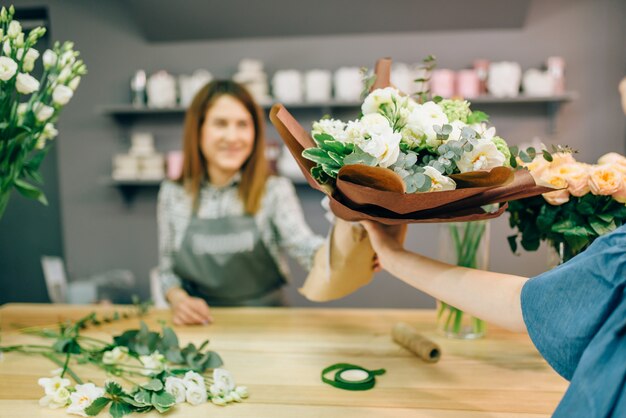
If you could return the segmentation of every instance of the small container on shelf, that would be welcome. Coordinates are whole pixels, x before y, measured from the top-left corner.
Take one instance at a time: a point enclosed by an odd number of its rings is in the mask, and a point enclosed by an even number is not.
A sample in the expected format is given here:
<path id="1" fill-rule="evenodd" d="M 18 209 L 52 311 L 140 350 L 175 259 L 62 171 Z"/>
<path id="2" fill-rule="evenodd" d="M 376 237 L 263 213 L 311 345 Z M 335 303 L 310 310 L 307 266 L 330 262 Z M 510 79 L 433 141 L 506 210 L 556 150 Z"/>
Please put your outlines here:
<path id="1" fill-rule="evenodd" d="M 472 99 L 480 95 L 480 85 L 479 78 L 475 70 L 471 69 L 465 69 L 457 72 L 457 83 L 456 94 L 461 97 L 465 99 Z"/>
<path id="2" fill-rule="evenodd" d="M 438 69 L 433 71 L 430 80 L 430 88 L 432 96 L 440 96 L 444 98 L 452 98 L 455 93 L 455 72 L 451 70 L 447 69 Z"/>

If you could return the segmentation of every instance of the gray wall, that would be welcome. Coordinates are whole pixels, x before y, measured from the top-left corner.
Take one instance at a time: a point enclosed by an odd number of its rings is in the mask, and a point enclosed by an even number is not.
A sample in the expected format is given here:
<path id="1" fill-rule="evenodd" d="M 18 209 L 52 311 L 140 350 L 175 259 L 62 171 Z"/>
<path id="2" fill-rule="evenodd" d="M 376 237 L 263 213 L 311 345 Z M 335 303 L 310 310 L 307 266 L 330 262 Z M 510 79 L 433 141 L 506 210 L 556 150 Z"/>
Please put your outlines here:
<path id="1" fill-rule="evenodd" d="M 140 280 L 139 293 L 147 297 L 148 270 L 157 263 L 157 238 L 155 212 L 156 189 L 141 189 L 129 205 L 118 190 L 102 184 L 101 180 L 111 173 L 111 155 L 127 150 L 131 130 L 150 130 L 155 133 L 159 149 L 164 151 L 179 147 L 182 117 L 136 119 L 133 123 L 121 123 L 97 112 L 98 105 L 129 102 L 129 77 L 140 67 L 150 72 L 165 69 L 174 74 L 189 73 L 198 68 L 206 68 L 220 78 L 234 73 L 240 58 L 250 57 L 264 60 L 268 74 L 285 67 L 305 70 L 317 67 L 333 70 L 346 65 L 371 66 L 379 56 L 391 56 L 397 61 L 413 63 L 430 54 L 437 55 L 440 67 L 465 68 L 476 58 L 518 61 L 525 68 L 540 66 L 550 54 L 563 56 L 567 65 L 567 88 L 579 92 L 580 100 L 564 106 L 558 116 L 556 134 L 549 134 L 545 110 L 540 106 L 522 106 L 488 109 L 500 134 L 515 144 L 539 137 L 546 142 L 566 143 L 580 150 L 579 158 L 590 163 L 607 151 L 624 152 L 625 119 L 620 109 L 616 83 L 626 74 L 625 25 L 626 6 L 619 0 L 577 0 L 533 1 L 524 27 L 518 30 L 432 31 L 400 34 L 202 41 L 150 44 L 144 41 L 127 15 L 121 1 L 45 1 L 50 8 L 52 39 L 73 39 L 87 64 L 89 72 L 61 119 L 58 149 L 63 236 L 68 269 L 71 277 L 82 277 L 113 268 L 130 268 Z M 385 274 L 380 274 L 372 285 L 333 305 L 340 306 L 402 307 L 434 306 L 432 300 Z M 545 251 L 517 256 L 510 254 L 505 238 L 510 233 L 506 215 L 492 223 L 491 270 L 531 276 L 545 270 Z M 437 225 L 413 225 L 410 231 L 408 246 L 427 255 L 437 255 Z M 313 228 L 322 235 L 328 227 L 322 219 L 318 194 L 304 187 L 298 187 L 306 213 Z M 308 305 L 291 286 L 290 297 L 294 305 Z M 304 275 L 299 269 L 296 273 L 296 283 L 301 283 Z M 16 5 L 38 4 L 42 2 L 20 1 Z M 308 114 L 300 117 L 311 119 L 318 115 Z"/>

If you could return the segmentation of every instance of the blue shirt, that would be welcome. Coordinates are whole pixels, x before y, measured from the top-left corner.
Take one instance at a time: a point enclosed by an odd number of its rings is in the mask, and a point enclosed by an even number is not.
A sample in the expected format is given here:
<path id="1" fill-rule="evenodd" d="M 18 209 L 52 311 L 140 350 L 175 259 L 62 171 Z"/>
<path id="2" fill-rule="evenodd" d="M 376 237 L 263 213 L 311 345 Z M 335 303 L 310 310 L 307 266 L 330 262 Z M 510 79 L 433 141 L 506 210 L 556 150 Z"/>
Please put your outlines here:
<path id="1" fill-rule="evenodd" d="M 626 417 L 626 292 L 626 225 L 597 239 L 587 250 L 560 266 L 529 280 L 522 289 L 521 299 L 523 316 L 531 339 L 541 354 L 558 373 L 572 382 L 552 417 Z"/>

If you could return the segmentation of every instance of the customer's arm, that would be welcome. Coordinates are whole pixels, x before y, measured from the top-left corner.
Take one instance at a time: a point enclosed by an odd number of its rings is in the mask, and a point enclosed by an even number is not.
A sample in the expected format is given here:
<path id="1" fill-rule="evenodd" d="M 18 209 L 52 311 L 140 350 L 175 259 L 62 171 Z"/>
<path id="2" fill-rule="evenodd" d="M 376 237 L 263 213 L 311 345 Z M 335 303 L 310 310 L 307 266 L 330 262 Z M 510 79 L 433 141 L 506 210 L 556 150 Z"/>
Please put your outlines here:
<path id="1" fill-rule="evenodd" d="M 424 256 L 406 251 L 398 238 L 402 232 L 402 227 L 387 227 L 377 223 L 366 221 L 362 223 L 368 231 L 373 248 L 377 253 L 383 268 L 410 285 L 438 299 L 480 318 L 511 330 L 525 331 L 526 327 L 522 315 L 521 290 L 528 278 L 455 266 L 440 262 Z"/>

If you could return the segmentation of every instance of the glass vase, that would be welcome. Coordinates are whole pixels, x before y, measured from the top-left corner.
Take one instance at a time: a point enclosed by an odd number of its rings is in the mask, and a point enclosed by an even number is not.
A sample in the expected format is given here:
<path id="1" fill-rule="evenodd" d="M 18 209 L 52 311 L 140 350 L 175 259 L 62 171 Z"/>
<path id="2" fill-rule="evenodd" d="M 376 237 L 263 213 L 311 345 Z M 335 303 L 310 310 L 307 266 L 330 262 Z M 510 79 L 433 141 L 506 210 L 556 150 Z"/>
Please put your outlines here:
<path id="1" fill-rule="evenodd" d="M 489 260 L 489 221 L 475 221 L 474 222 L 450 223 L 441 225 L 439 241 L 439 257 L 441 261 L 460 266 L 478 269 L 487 269 Z M 437 318 L 437 328 L 439 333 L 451 338 L 468 339 L 477 339 L 485 335 L 487 325 L 482 320 L 466 313 L 457 308 L 442 301 L 438 301 Z"/>

